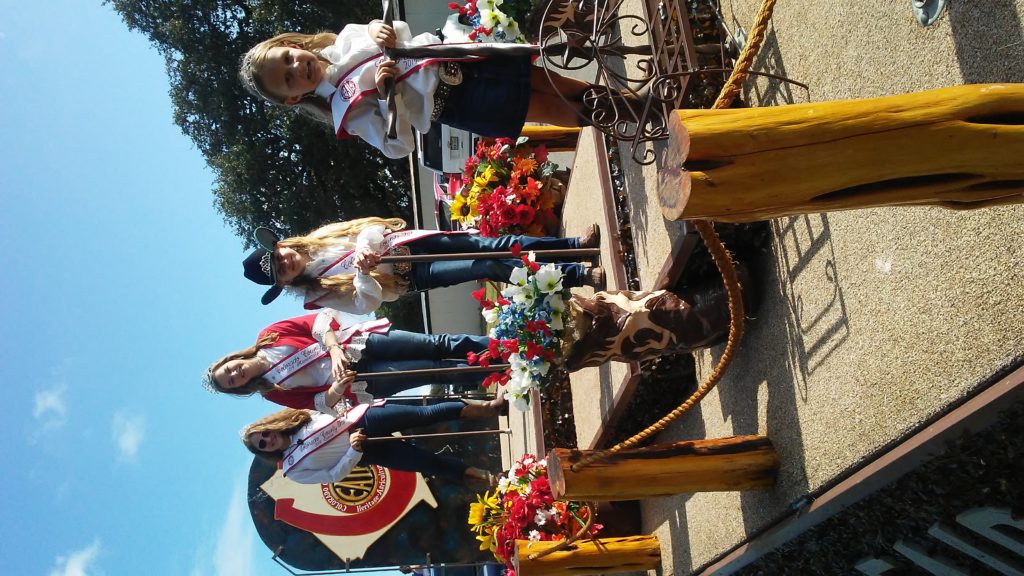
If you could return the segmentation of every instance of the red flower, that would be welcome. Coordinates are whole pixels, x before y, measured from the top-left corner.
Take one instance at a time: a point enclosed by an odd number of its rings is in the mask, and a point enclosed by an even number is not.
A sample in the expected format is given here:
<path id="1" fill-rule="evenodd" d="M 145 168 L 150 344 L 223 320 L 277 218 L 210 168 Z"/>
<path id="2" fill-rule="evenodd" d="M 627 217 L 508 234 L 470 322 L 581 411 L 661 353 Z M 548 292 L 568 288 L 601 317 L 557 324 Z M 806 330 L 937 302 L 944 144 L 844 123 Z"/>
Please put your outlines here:
<path id="1" fill-rule="evenodd" d="M 532 207 L 528 205 L 518 205 L 516 208 L 516 213 L 519 224 L 524 226 L 532 223 L 536 214 L 536 210 Z"/>
<path id="2" fill-rule="evenodd" d="M 493 386 L 500 386 L 507 382 L 510 378 L 507 373 L 496 372 L 492 372 L 483 380 L 482 385 L 484 388 L 489 390 Z"/>
<path id="3" fill-rule="evenodd" d="M 543 354 L 545 348 L 533 342 L 528 341 L 526 344 L 526 348 L 525 355 L 528 360 L 531 360 Z"/>
<path id="4" fill-rule="evenodd" d="M 522 250 L 521 245 L 517 242 L 511 246 L 510 251 L 513 256 L 517 258 L 521 256 Z"/>
<path id="5" fill-rule="evenodd" d="M 548 152 L 545 145 L 541 144 L 534 149 L 534 155 L 537 161 L 540 163 L 546 162 L 548 158 Z"/>
<path id="6" fill-rule="evenodd" d="M 471 351 L 467 353 L 467 362 L 470 364 L 477 364 L 479 359 L 479 355 L 475 352 Z"/>
<path id="7" fill-rule="evenodd" d="M 525 326 L 525 330 L 531 333 L 536 333 L 540 332 L 546 335 L 551 335 L 551 332 L 544 320 L 527 320 Z"/>
<path id="8" fill-rule="evenodd" d="M 501 341 L 497 339 L 493 338 L 488 342 L 488 349 L 487 353 L 492 357 L 497 357 L 500 353 L 500 349 Z"/>
<path id="9" fill-rule="evenodd" d="M 528 256 L 522 256 L 521 259 L 524 264 L 530 269 L 530 271 L 535 273 L 539 270 L 540 266 L 535 262 L 531 261 Z"/>
<path id="10" fill-rule="evenodd" d="M 511 353 L 518 352 L 519 346 L 518 339 L 506 339 L 501 341 L 501 345 L 503 349 Z"/>

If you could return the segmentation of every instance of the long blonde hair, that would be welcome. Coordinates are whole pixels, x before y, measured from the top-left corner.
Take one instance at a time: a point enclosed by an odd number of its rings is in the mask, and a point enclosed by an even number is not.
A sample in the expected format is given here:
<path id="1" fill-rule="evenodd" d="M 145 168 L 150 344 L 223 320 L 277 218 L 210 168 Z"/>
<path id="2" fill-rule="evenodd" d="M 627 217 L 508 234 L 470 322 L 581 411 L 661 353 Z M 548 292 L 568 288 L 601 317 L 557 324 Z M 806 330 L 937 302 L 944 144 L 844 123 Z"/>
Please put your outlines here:
<path id="1" fill-rule="evenodd" d="M 241 432 L 241 440 L 244 446 L 255 455 L 275 462 L 280 460 L 283 456 L 283 450 L 271 452 L 261 451 L 249 441 L 250 434 L 268 431 L 279 432 L 289 437 L 293 435 L 303 426 L 312 421 L 311 411 L 302 409 L 286 408 L 262 418 L 245 427 Z"/>
<path id="2" fill-rule="evenodd" d="M 203 383 L 206 388 L 211 391 L 240 396 L 249 396 L 257 392 L 261 393 L 279 388 L 263 378 L 258 376 L 252 378 L 243 385 L 233 388 L 226 388 L 214 378 L 215 371 L 228 362 L 233 360 L 254 358 L 257 351 L 271 345 L 277 341 L 280 336 L 275 332 L 270 332 L 258 338 L 257 342 L 248 348 L 230 353 L 216 361 L 208 367 Z"/>
<path id="3" fill-rule="evenodd" d="M 291 237 L 278 242 L 277 246 L 290 248 L 308 258 L 312 258 L 311 253 L 323 248 L 341 244 L 349 248 L 355 248 L 353 240 L 364 229 L 371 226 L 383 226 L 390 231 L 398 231 L 406 228 L 406 222 L 400 218 L 367 217 L 359 219 L 325 225 L 304 236 Z M 301 288 L 319 288 L 346 298 L 351 298 L 355 295 L 354 279 L 356 274 L 340 274 L 323 278 L 313 278 L 302 275 L 292 281 L 292 285 Z M 399 276 L 374 270 L 369 274 L 386 291 L 401 293 L 408 289 L 408 283 Z"/>
<path id="4" fill-rule="evenodd" d="M 323 48 L 334 44 L 338 35 L 328 32 L 321 32 L 313 34 L 286 32 L 259 43 L 243 55 L 240 63 L 239 78 L 246 90 L 252 94 L 267 101 L 284 106 L 288 106 L 280 97 L 269 92 L 264 85 L 261 76 L 269 51 L 277 47 L 294 46 L 312 53 L 323 59 L 320 53 Z M 332 124 L 331 108 L 323 98 L 311 93 L 303 97 L 295 106 L 308 116 L 329 125 Z"/>

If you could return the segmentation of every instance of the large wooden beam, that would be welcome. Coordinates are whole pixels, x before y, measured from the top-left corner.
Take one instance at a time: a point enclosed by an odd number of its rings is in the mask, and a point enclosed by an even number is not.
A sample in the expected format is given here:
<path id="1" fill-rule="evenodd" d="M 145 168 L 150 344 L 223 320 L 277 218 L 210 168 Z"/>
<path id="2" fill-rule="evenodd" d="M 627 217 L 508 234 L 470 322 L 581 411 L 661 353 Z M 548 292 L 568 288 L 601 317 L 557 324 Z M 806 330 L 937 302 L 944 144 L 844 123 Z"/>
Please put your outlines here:
<path id="1" fill-rule="evenodd" d="M 559 542 L 532 542 L 528 540 L 517 540 L 513 561 L 518 576 L 594 575 L 651 570 L 657 568 L 661 560 L 660 544 L 656 536 L 645 535 L 620 538 L 608 538 L 580 540 L 571 544 L 568 549 L 541 555 L 545 551 L 559 545 Z"/>
<path id="2" fill-rule="evenodd" d="M 709 219 L 728 222 L 747 222 L 800 214 L 884 206 L 933 205 L 962 210 L 1024 201 L 1024 84 L 998 85 L 969 85 L 873 99 L 810 103 L 777 107 L 711 110 L 676 110 L 669 118 L 670 142 L 665 166 L 659 170 L 659 197 L 666 219 Z"/>
<path id="3" fill-rule="evenodd" d="M 546 145 L 549 151 L 554 152 L 575 152 L 580 132 L 580 127 L 536 126 L 527 125 L 522 128 L 521 136 L 529 138 L 529 145 L 536 146 L 542 144 Z"/>
<path id="4" fill-rule="evenodd" d="M 716 439 L 685 441 L 621 451 L 573 471 L 572 466 L 593 452 L 558 448 L 548 455 L 548 470 L 552 491 L 556 499 L 588 500 L 629 500 L 695 492 L 754 490 L 770 488 L 774 483 L 779 462 L 771 442 L 765 436 L 740 436 Z"/>

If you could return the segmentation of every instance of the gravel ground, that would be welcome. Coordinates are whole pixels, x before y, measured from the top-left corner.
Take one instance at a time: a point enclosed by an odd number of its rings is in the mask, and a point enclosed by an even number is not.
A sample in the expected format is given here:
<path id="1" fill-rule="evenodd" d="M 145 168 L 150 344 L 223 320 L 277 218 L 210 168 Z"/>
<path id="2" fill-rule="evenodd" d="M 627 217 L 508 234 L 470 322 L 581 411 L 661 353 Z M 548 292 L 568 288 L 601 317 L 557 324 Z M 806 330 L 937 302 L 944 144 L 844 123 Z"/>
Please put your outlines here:
<path id="1" fill-rule="evenodd" d="M 879 209 L 790 218 L 771 222 L 771 251 L 753 264 L 765 299 L 725 380 L 691 413 L 660 436 L 663 441 L 758 433 L 771 437 L 783 462 L 776 488 L 766 492 L 699 494 L 644 502 L 644 529 L 659 535 L 664 545 L 663 574 L 684 574 L 714 559 L 788 511 L 790 505 L 859 463 L 869 453 L 898 438 L 957 399 L 967 396 L 995 373 L 1024 360 L 1024 243 L 1020 232 L 1024 206 L 961 213 L 929 208 Z M 913 20 L 908 2 L 869 0 L 853 3 L 812 0 L 779 3 L 756 69 L 788 76 L 811 85 L 811 101 L 880 96 L 973 82 L 1024 82 L 1024 3 L 1001 0 L 978 2 L 950 1 L 950 9 L 933 28 L 923 29 Z M 649 289 L 663 262 L 668 238 L 679 232 L 676 224 L 663 222 L 656 204 L 654 167 L 634 168 L 627 176 L 641 285 Z M 801 90 L 757 80 L 743 94 L 750 106 L 780 105 L 808 100 Z M 752 0 L 726 0 L 722 8 L 728 23 L 750 25 L 758 3 Z M 709 372 L 722 350 L 717 348 L 696 356 L 698 380 Z"/>

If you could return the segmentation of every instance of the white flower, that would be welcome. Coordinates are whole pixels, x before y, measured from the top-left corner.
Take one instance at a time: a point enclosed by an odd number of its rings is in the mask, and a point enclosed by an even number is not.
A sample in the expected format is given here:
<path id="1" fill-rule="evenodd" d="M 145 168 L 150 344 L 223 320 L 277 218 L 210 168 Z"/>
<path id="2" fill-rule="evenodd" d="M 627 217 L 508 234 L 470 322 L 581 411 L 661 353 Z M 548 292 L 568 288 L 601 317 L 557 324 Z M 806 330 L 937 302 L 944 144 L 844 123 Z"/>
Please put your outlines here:
<path id="1" fill-rule="evenodd" d="M 502 477 L 498 480 L 498 484 L 497 489 L 502 492 L 507 492 L 511 482 L 507 477 Z"/>
<path id="2" fill-rule="evenodd" d="M 513 270 L 510 276 L 510 283 L 520 287 L 525 286 L 528 280 L 528 269 L 524 266 L 522 267 L 518 267 Z"/>
<path id="3" fill-rule="evenodd" d="M 530 541 L 535 542 L 540 540 L 541 536 L 540 532 L 536 530 L 531 530 L 529 533 L 528 537 Z"/>
<path id="4" fill-rule="evenodd" d="M 512 400 L 512 406 L 517 410 L 523 412 L 527 411 L 529 408 L 529 400 L 528 396 L 524 396 L 520 397 L 517 397 Z"/>
<path id="5" fill-rule="evenodd" d="M 560 291 L 552 293 L 545 297 L 544 304 L 550 306 L 552 310 L 559 313 L 565 310 L 565 300 L 562 296 Z"/>
<path id="6" fill-rule="evenodd" d="M 564 326 L 561 313 L 557 312 L 552 314 L 551 320 L 549 323 L 549 327 L 553 330 L 563 330 Z"/>
<path id="7" fill-rule="evenodd" d="M 492 9 L 485 7 L 479 7 L 479 3 L 478 5 L 479 9 L 480 25 L 485 28 L 494 28 L 497 23 L 497 17 L 495 13 Z"/>
<path id="8" fill-rule="evenodd" d="M 533 289 L 525 289 L 512 296 L 512 301 L 517 304 L 530 308 L 534 306 L 536 299 L 536 295 Z"/>
<path id="9" fill-rule="evenodd" d="M 532 370 L 535 375 L 543 376 L 547 374 L 550 368 L 550 363 L 542 360 L 542 361 L 535 363 Z"/>
<path id="10" fill-rule="evenodd" d="M 538 287 L 543 293 L 548 294 L 562 291 L 562 283 L 563 273 L 559 270 L 555 264 L 546 264 L 538 270 L 535 277 Z"/>
<path id="11" fill-rule="evenodd" d="M 497 322 L 498 318 L 498 311 L 497 306 L 493 308 L 487 309 L 482 310 L 482 315 L 486 323 L 491 324 Z"/>
<path id="12" fill-rule="evenodd" d="M 518 40 L 521 35 L 521 31 L 516 21 L 510 19 L 509 23 L 505 27 L 505 31 L 510 40 Z"/>

